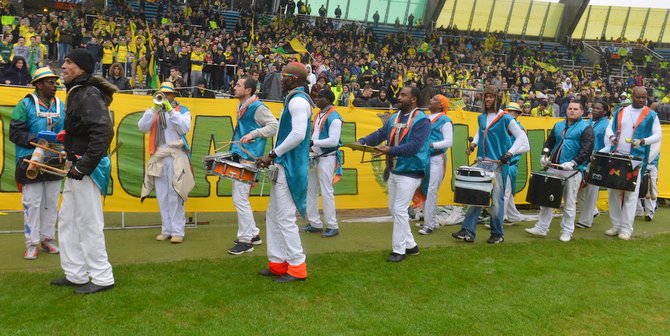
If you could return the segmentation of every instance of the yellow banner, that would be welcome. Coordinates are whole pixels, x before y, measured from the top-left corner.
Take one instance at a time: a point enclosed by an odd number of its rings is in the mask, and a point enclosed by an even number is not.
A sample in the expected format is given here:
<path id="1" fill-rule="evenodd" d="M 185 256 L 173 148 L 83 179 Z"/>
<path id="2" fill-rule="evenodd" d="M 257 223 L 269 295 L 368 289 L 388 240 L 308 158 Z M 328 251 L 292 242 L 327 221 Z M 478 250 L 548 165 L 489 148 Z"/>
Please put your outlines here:
<path id="1" fill-rule="evenodd" d="M 177 99 L 191 110 L 192 126 L 187 136 L 192 150 L 192 164 L 197 184 L 186 203 L 187 211 L 209 212 L 234 211 L 231 195 L 231 181 L 214 176 L 205 176 L 202 159 L 231 139 L 235 121 L 234 117 L 238 101 L 234 99 L 184 99 Z M 124 143 L 112 158 L 112 181 L 109 193 L 104 202 L 104 211 L 151 212 L 158 211 L 156 199 L 151 198 L 140 204 L 139 198 L 145 165 L 148 159 L 147 144 L 148 137 L 138 130 L 137 123 L 142 114 L 152 103 L 151 96 L 116 94 L 111 107 L 116 132 L 110 149 Z M 382 162 L 362 162 L 361 153 L 344 147 L 344 170 L 342 179 L 335 187 L 337 209 L 387 208 L 386 188 L 382 176 L 384 167 Z M 0 112 L 2 124 L 0 163 L 0 210 L 22 210 L 21 197 L 14 181 L 15 155 L 14 144 L 9 141 L 9 125 L 13 108 L 31 90 L 16 88 L 0 88 Z M 439 193 L 439 204 L 451 204 L 453 200 L 453 171 L 460 166 L 469 165 L 475 158 L 465 156 L 468 135 L 475 135 L 477 113 L 458 111 L 452 111 L 449 115 L 454 121 L 454 143 L 448 154 L 446 177 Z M 540 156 L 546 133 L 559 119 L 545 118 L 521 117 L 520 121 L 527 131 L 531 144 L 531 151 L 520 160 L 515 200 L 519 203 L 525 203 L 527 180 L 530 171 L 540 170 Z M 341 142 L 350 143 L 374 131 L 383 124 L 377 114 L 381 111 L 355 108 L 339 108 L 344 122 Z M 270 181 L 262 182 L 252 190 L 251 200 L 253 208 L 261 211 L 266 209 L 269 199 Z M 667 171 L 668 141 L 670 137 L 670 127 L 663 126 L 664 142 L 659 171 Z M 658 181 L 659 197 L 670 197 L 670 182 L 664 178 Z M 266 103 L 277 117 L 283 106 L 277 103 Z M 64 92 L 58 91 L 59 98 L 65 99 Z M 365 161 L 371 158 L 366 155 Z"/>

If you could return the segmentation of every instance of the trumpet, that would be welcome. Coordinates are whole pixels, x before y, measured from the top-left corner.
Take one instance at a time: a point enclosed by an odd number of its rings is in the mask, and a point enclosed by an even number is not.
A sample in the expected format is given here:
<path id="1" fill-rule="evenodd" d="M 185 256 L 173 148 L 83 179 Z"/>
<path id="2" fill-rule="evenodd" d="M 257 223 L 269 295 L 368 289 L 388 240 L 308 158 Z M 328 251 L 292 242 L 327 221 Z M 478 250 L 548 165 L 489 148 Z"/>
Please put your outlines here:
<path id="1" fill-rule="evenodd" d="M 158 93 L 154 94 L 153 99 L 154 104 L 158 105 L 162 105 L 166 98 L 165 94 L 164 94 L 161 92 L 156 92 Z"/>

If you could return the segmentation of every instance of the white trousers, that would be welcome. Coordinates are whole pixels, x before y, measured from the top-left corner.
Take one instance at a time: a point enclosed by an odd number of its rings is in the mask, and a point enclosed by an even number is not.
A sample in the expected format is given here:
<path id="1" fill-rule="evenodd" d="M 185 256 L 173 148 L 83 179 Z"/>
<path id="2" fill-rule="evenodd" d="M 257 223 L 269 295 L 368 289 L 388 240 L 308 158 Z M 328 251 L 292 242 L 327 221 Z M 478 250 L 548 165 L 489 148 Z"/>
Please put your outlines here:
<path id="1" fill-rule="evenodd" d="M 307 218 L 311 226 L 318 228 L 322 228 L 323 224 L 320 218 L 318 207 L 319 203 L 318 199 L 320 190 L 322 201 L 324 220 L 328 229 L 338 229 L 338 225 L 336 216 L 336 212 L 334 190 L 332 182 L 337 161 L 336 155 L 322 156 L 315 160 L 314 166 L 309 168 L 308 189 L 307 206 L 306 210 Z"/>
<path id="2" fill-rule="evenodd" d="M 404 255 L 407 249 L 413 248 L 417 245 L 412 234 L 409 223 L 408 207 L 416 190 L 420 185 L 421 179 L 398 175 L 391 173 L 387 182 L 388 190 L 388 207 L 391 213 L 393 219 L 392 252 Z"/>
<path id="3" fill-rule="evenodd" d="M 438 192 L 444 177 L 444 155 L 436 155 L 430 157 L 430 180 L 429 178 L 427 193 L 423 208 L 424 220 L 424 228 L 435 229 L 439 227 L 439 225 L 436 214 L 436 210 L 438 198 Z"/>
<path id="4" fill-rule="evenodd" d="M 635 190 L 631 192 L 612 189 L 608 189 L 608 197 L 610 221 L 613 229 L 615 229 L 620 233 L 631 235 L 633 234 L 633 224 L 635 216 L 636 207 L 638 202 L 639 184 L 640 186 L 641 175 L 638 175 Z"/>
<path id="5" fill-rule="evenodd" d="M 238 228 L 237 237 L 239 242 L 250 243 L 252 238 L 259 234 L 260 230 L 256 225 L 249 199 L 249 194 L 252 186 L 249 184 L 237 181 L 233 181 L 232 190 L 232 196 L 234 205 L 236 209 L 238 222 Z"/>
<path id="6" fill-rule="evenodd" d="M 564 208 L 561 223 L 561 232 L 571 234 L 574 232 L 574 225 L 576 214 L 576 203 L 577 195 L 582 178 L 581 173 L 578 173 L 571 177 L 566 179 L 563 191 Z M 535 226 L 543 232 L 548 232 L 553 215 L 553 208 L 540 206 L 539 220 Z"/>
<path id="7" fill-rule="evenodd" d="M 598 212 L 597 207 L 597 202 L 599 194 L 599 189 L 600 187 L 589 184 L 586 184 L 584 188 L 579 191 L 578 196 L 578 201 L 580 205 L 581 209 L 580 216 L 578 222 L 587 226 L 587 227 L 591 227 L 594 219 L 594 215 Z"/>
<path id="8" fill-rule="evenodd" d="M 66 178 L 63 194 L 63 198 L 59 215 L 59 236 L 61 265 L 67 279 L 72 282 L 79 284 L 87 283 L 90 279 L 95 285 L 106 286 L 114 283 L 111 265 L 108 260 L 103 229 L 104 223 L 100 190 L 89 176 L 85 176 L 81 182 L 70 178 Z"/>
<path id="9" fill-rule="evenodd" d="M 43 240 L 55 238 L 55 232 L 58 213 L 58 201 L 60 194 L 61 179 L 56 181 L 47 181 L 23 185 L 22 196 L 22 200 L 24 211 L 24 230 L 26 246 L 37 245 Z"/>
<path id="10" fill-rule="evenodd" d="M 511 178 L 507 177 L 504 200 L 505 200 L 505 214 L 504 218 L 513 223 L 522 221 L 526 220 L 526 217 L 520 213 L 516 207 L 512 190 L 513 186 L 511 184 Z"/>
<path id="11" fill-rule="evenodd" d="M 168 236 L 177 236 L 184 237 L 185 233 L 185 216 L 184 203 L 174 189 L 172 183 L 174 173 L 173 169 L 173 158 L 169 156 L 163 159 L 163 168 L 161 176 L 154 178 L 156 194 L 161 216 L 162 228 L 162 234 Z"/>
<path id="12" fill-rule="evenodd" d="M 658 171 L 657 167 L 652 165 L 648 165 L 647 168 L 649 172 L 650 178 L 650 185 L 651 191 L 650 189 L 652 195 L 658 195 L 657 184 L 658 175 Z M 650 199 L 644 198 L 642 202 L 644 207 L 643 211 L 644 215 L 648 215 L 653 219 L 657 205 L 657 199 Z"/>
<path id="13" fill-rule="evenodd" d="M 277 181 L 273 183 L 270 195 L 270 201 L 266 215 L 267 247 L 268 258 L 270 262 L 281 263 L 286 262 L 290 265 L 296 266 L 302 264 L 306 258 L 302 246 L 298 227 L 296 221 L 296 207 L 290 192 L 283 166 L 278 164 L 279 169 L 278 174 Z"/>

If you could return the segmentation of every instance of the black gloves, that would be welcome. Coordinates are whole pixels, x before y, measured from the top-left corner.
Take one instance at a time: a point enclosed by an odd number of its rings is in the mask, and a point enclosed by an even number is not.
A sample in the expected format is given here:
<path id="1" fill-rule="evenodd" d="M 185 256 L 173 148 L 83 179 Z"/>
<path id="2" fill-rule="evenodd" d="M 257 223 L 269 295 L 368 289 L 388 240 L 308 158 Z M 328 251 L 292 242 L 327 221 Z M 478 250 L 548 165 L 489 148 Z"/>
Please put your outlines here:
<path id="1" fill-rule="evenodd" d="M 509 162 L 509 161 L 512 157 L 513 156 L 512 153 L 508 152 L 501 157 L 499 159 L 502 164 L 505 164 Z"/>
<path id="2" fill-rule="evenodd" d="M 85 175 L 81 173 L 77 170 L 75 166 L 72 166 L 68 172 L 67 177 L 77 180 L 82 180 Z"/>

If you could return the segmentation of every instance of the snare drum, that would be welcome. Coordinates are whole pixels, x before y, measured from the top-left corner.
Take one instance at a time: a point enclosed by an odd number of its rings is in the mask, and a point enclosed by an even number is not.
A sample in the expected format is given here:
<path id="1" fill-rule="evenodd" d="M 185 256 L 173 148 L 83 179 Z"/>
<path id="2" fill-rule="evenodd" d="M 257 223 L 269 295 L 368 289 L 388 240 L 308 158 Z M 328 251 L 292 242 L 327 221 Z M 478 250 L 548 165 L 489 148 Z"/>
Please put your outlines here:
<path id="1" fill-rule="evenodd" d="M 491 196 L 493 188 L 493 177 L 489 171 L 480 168 L 467 166 L 460 166 L 455 173 L 454 202 L 464 204 L 478 206 L 490 206 L 491 202 Z"/>
<path id="2" fill-rule="evenodd" d="M 593 154 L 591 158 L 590 168 L 586 175 L 586 181 L 590 184 L 602 187 L 626 191 L 635 191 L 637 179 L 639 172 L 640 166 L 633 168 L 633 164 L 630 156 L 613 153 L 605 153 L 599 152 Z"/>
<path id="3" fill-rule="evenodd" d="M 222 153 L 210 156 L 207 156 L 202 160 L 208 175 L 215 175 L 232 180 L 250 184 L 258 183 L 260 172 L 253 164 L 244 162 L 236 162 L 232 160 L 233 153 Z"/>
<path id="4" fill-rule="evenodd" d="M 560 208 L 565 184 L 566 178 L 544 171 L 540 171 L 536 172 L 532 172 L 529 182 L 529 186 L 526 198 L 526 201 L 532 204 L 552 208 Z"/>

